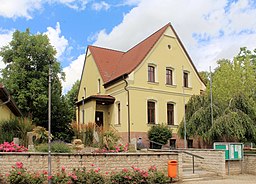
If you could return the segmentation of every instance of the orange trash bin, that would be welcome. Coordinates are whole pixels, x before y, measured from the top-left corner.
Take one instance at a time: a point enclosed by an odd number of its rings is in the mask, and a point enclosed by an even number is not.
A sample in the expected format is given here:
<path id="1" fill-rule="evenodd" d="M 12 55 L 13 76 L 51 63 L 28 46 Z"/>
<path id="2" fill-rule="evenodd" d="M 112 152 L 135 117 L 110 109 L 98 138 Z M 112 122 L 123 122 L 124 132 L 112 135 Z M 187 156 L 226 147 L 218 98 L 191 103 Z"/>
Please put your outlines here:
<path id="1" fill-rule="evenodd" d="M 168 176 L 172 178 L 176 178 L 177 176 L 177 168 L 178 162 L 175 160 L 169 160 L 168 163 Z"/>

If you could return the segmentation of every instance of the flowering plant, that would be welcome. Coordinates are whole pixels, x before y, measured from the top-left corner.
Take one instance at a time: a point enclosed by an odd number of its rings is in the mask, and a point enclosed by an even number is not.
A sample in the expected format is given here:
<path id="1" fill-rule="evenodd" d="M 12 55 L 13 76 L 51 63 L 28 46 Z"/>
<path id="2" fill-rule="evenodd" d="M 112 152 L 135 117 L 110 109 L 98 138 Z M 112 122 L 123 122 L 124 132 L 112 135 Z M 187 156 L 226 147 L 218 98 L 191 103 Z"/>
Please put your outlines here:
<path id="1" fill-rule="evenodd" d="M 112 146 L 114 147 L 109 149 L 105 147 L 102 149 L 98 149 L 93 152 L 95 153 L 114 153 L 123 152 L 127 152 L 128 150 L 128 144 L 122 145 L 124 144 L 119 144 L 114 146 Z"/>
<path id="2" fill-rule="evenodd" d="M 161 172 L 157 171 L 156 167 L 155 166 L 151 166 L 146 172 L 146 170 L 142 170 L 136 167 L 132 166 L 132 170 L 129 170 L 125 168 L 123 170 L 116 173 L 112 173 L 112 174 L 110 177 L 110 183 L 115 183 L 120 184 L 118 183 L 127 184 L 134 184 L 132 183 L 141 184 L 146 184 L 163 183 L 167 183 L 171 180 Z"/>
<path id="3" fill-rule="evenodd" d="M 35 173 L 31 173 L 27 172 L 27 170 L 23 167 L 23 163 L 21 162 L 17 162 L 15 166 L 11 167 L 13 168 L 7 176 L 7 181 L 11 184 L 43 184 L 46 179 L 45 175 L 42 173 L 41 175 L 39 172 Z"/>
<path id="4" fill-rule="evenodd" d="M 129 170 L 125 168 L 118 172 L 114 172 L 110 173 L 106 172 L 105 175 L 100 173 L 100 168 L 92 168 L 87 171 L 86 168 L 78 169 L 74 169 L 71 173 L 67 173 L 65 167 L 62 167 L 60 172 L 54 174 L 48 178 L 48 180 L 51 179 L 51 184 L 82 184 L 86 183 L 93 184 L 103 184 L 107 183 L 112 184 L 121 184 L 119 183 L 126 184 L 146 184 L 165 183 L 169 183 L 170 179 L 164 173 L 157 171 L 156 166 L 152 166 L 147 170 L 143 170 L 139 168 L 133 167 Z M 16 164 L 8 175 L 7 178 L 8 183 L 13 184 L 42 184 L 47 183 L 47 172 L 46 171 L 40 172 L 42 173 L 36 172 L 28 172 L 23 166 L 23 162 L 17 162 Z M 90 166 L 94 167 L 94 163 Z"/>
<path id="5" fill-rule="evenodd" d="M 25 152 L 29 150 L 23 146 L 20 146 L 14 143 L 15 142 L 8 143 L 10 142 L 5 142 L 2 144 L 0 144 L 0 152 Z"/>

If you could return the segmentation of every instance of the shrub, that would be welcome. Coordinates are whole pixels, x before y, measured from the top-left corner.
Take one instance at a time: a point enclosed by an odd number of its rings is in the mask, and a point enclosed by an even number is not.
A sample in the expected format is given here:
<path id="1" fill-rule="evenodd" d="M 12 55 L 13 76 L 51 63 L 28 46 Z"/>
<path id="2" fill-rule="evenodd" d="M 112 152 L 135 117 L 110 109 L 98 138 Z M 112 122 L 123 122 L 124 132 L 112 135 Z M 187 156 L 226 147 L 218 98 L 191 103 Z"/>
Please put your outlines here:
<path id="1" fill-rule="evenodd" d="M 53 141 L 51 144 L 51 152 L 56 153 L 69 153 L 71 152 L 71 148 L 65 143 L 61 141 Z M 48 144 L 44 143 L 46 144 L 40 144 L 36 146 L 36 150 L 39 152 L 48 152 Z"/>
<path id="2" fill-rule="evenodd" d="M 165 175 L 161 172 L 157 171 L 156 167 L 155 166 L 151 166 L 148 170 L 149 171 L 142 170 L 138 168 L 134 167 L 132 167 L 132 170 L 129 170 L 125 168 L 121 171 L 116 173 L 113 173 L 110 177 L 110 183 L 125 184 L 134 184 L 132 183 L 141 184 L 149 184 L 162 183 L 166 183 L 170 182 L 170 179 Z"/>
<path id="3" fill-rule="evenodd" d="M 0 141 L 1 143 L 6 142 L 10 142 L 14 139 L 13 138 L 18 136 L 19 135 L 18 120 L 19 119 L 12 119 L 8 120 L 5 120 L 1 122 L 0 127 L 1 125 L 0 130 Z"/>
<path id="4" fill-rule="evenodd" d="M 26 169 L 24 168 L 23 167 L 23 163 L 21 162 L 17 162 L 15 166 L 13 166 L 13 168 L 10 172 L 10 173 L 7 178 L 7 181 L 11 184 L 43 184 L 46 180 L 46 176 L 42 173 L 43 174 L 37 173 L 28 173 Z"/>
<path id="5" fill-rule="evenodd" d="M 123 144 L 119 144 L 115 146 L 114 145 L 113 149 L 110 149 L 110 150 L 104 147 L 105 148 L 95 150 L 94 153 L 107 153 L 111 152 L 109 153 L 113 152 L 111 153 L 117 152 L 115 153 L 122 152 L 127 152 L 128 150 L 128 144 L 124 145 Z"/>
<path id="6" fill-rule="evenodd" d="M 10 142 L 5 142 L 2 144 L 0 144 L 0 152 L 26 152 L 28 149 L 23 146 L 19 146 L 19 145 L 12 143 L 14 142 L 8 143 Z"/>
<path id="7" fill-rule="evenodd" d="M 151 166 L 147 171 L 139 169 L 140 168 L 133 167 L 129 170 L 125 168 L 122 171 L 110 173 L 110 176 L 105 176 L 100 173 L 100 168 L 96 169 L 91 169 L 86 172 L 86 168 L 78 169 L 74 169 L 71 173 L 67 173 L 64 167 L 62 167 L 60 172 L 54 174 L 48 178 L 48 180 L 51 179 L 52 184 L 87 184 L 85 183 L 92 184 L 103 184 L 107 183 L 112 184 L 112 183 L 121 184 L 145 184 L 168 183 L 170 182 L 170 178 L 169 178 L 161 172 L 157 171 L 156 166 Z M 37 173 L 33 172 L 29 172 L 23 167 L 23 163 L 17 162 L 11 171 L 6 180 L 11 184 L 42 184 L 47 182 L 47 172 Z"/>
<path id="8" fill-rule="evenodd" d="M 152 126 L 148 132 L 148 137 L 150 141 L 153 141 L 159 143 L 163 145 L 167 143 L 167 142 L 172 136 L 172 132 L 167 125 L 160 124 L 162 125 L 156 125 Z"/>
<path id="9" fill-rule="evenodd" d="M 32 133 L 34 137 L 35 135 L 35 142 L 36 144 L 47 143 L 48 139 L 48 132 L 45 128 L 40 126 L 36 126 L 33 130 Z"/>
<path id="10" fill-rule="evenodd" d="M 87 146 L 91 146 L 93 143 L 93 138 L 94 138 L 93 136 L 95 127 L 95 123 L 89 122 L 87 124 L 86 123 L 82 129 L 83 133 L 82 132 L 83 136 L 82 134 L 83 138 L 83 143 Z"/>
<path id="11" fill-rule="evenodd" d="M 21 144 L 26 146 L 27 144 L 27 132 L 31 131 L 33 129 L 34 125 L 33 125 L 31 120 L 26 118 L 14 118 L 16 119 L 5 120 L 0 123 L 0 143 L 7 142 L 11 142 L 15 136 L 20 138 L 20 142 Z"/>

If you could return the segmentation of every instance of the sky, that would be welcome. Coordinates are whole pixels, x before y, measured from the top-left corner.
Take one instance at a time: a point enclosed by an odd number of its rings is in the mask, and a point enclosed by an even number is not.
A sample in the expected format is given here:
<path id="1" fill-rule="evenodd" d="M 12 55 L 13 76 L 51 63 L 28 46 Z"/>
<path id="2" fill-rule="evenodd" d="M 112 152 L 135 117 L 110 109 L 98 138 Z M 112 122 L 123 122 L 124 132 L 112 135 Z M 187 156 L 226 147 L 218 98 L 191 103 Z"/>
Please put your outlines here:
<path id="1" fill-rule="evenodd" d="M 29 28 L 32 34 L 42 33 L 48 36 L 51 44 L 57 51 L 56 56 L 62 67 L 66 75 L 66 80 L 62 82 L 64 94 L 70 90 L 75 81 L 80 80 L 87 46 L 92 45 L 125 51 L 132 47 L 165 25 L 170 22 L 176 31 L 193 61 L 198 71 L 209 71 L 210 66 L 213 68 L 217 66 L 216 61 L 223 58 L 230 59 L 238 53 L 240 47 L 246 47 L 251 50 L 256 49 L 256 0 L 103 0 L 0 0 L 0 47 L 8 44 L 12 38 L 12 34 L 15 30 L 24 31 Z M 6 67 L 0 57 L 0 69 Z"/>

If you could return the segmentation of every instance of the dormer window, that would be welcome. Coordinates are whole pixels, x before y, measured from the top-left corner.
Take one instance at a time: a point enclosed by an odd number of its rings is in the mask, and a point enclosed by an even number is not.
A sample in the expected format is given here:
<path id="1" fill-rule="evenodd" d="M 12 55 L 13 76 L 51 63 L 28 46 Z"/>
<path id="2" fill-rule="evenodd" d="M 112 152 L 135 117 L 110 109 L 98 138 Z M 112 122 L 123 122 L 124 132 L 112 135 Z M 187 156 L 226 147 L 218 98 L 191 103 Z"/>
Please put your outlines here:
<path id="1" fill-rule="evenodd" d="M 153 65 L 149 65 L 148 68 L 148 82 L 156 82 L 156 66 Z"/>

